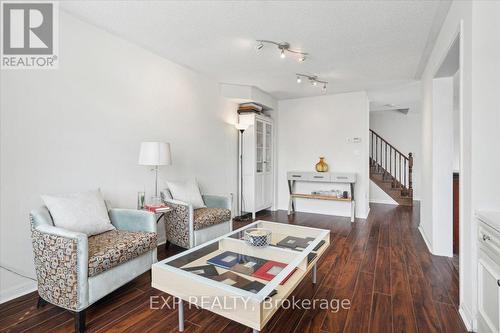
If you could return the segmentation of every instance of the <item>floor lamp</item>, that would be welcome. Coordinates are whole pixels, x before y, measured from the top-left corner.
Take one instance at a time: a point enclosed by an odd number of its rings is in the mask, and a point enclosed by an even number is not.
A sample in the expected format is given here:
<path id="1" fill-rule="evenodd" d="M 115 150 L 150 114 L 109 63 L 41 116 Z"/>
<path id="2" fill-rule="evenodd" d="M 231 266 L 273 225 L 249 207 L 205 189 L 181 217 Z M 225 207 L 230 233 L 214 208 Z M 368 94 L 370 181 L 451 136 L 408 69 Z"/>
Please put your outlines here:
<path id="1" fill-rule="evenodd" d="M 233 219 L 237 221 L 242 221 L 247 219 L 247 214 L 243 215 L 243 137 L 244 131 L 248 128 L 248 124 L 241 123 L 237 123 L 235 126 L 239 133 L 238 138 L 239 143 L 238 152 L 238 162 L 239 184 L 239 189 L 238 193 L 239 203 L 238 212 L 238 216 Z"/>

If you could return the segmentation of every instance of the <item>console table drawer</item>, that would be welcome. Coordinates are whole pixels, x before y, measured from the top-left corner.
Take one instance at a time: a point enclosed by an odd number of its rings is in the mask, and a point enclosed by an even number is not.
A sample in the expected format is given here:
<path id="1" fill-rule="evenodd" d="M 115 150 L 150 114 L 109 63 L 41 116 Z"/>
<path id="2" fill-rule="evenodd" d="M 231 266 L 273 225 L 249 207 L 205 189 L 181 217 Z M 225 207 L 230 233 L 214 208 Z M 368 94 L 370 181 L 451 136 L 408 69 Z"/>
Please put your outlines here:
<path id="1" fill-rule="evenodd" d="M 287 179 L 292 180 L 308 181 L 329 182 L 331 178 L 330 173 L 307 172 L 293 172 L 293 171 L 287 173 Z"/>
<path id="2" fill-rule="evenodd" d="M 346 182 L 350 183 L 352 182 L 356 182 L 356 178 L 355 174 L 345 174 L 333 173 L 331 176 L 331 181 L 334 182 Z"/>

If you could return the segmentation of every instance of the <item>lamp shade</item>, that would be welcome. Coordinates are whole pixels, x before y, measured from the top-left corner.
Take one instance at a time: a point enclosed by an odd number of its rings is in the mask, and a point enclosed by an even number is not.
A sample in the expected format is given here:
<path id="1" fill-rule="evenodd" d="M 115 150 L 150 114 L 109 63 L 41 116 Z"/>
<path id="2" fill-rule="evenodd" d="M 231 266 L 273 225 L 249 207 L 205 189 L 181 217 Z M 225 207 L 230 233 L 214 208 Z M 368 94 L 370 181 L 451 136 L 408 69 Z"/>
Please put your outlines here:
<path id="1" fill-rule="evenodd" d="M 171 157 L 170 144 L 161 142 L 142 142 L 141 144 L 139 158 L 139 165 L 152 166 L 171 165 Z"/>

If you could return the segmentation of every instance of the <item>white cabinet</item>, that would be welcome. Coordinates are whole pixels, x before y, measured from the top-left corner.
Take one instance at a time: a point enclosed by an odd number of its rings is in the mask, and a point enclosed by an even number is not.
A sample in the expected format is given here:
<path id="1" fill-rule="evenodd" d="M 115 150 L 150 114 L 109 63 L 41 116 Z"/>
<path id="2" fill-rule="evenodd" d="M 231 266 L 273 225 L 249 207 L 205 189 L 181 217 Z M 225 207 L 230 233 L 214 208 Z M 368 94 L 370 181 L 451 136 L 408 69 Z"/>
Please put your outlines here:
<path id="1" fill-rule="evenodd" d="M 494 228 L 495 224 L 488 219 L 489 214 L 478 214 L 479 222 L 478 245 L 479 249 L 478 266 L 478 332 L 483 333 L 496 333 L 500 332 L 500 232 Z"/>
<path id="2" fill-rule="evenodd" d="M 248 129 L 243 133 L 243 161 L 242 165 L 243 183 L 243 211 L 252 213 L 255 218 L 255 213 L 261 210 L 270 208 L 273 204 L 274 190 L 274 143 L 273 124 L 272 119 L 266 116 L 254 114 L 243 114 L 239 116 L 239 122 L 244 123 L 249 125 Z"/>

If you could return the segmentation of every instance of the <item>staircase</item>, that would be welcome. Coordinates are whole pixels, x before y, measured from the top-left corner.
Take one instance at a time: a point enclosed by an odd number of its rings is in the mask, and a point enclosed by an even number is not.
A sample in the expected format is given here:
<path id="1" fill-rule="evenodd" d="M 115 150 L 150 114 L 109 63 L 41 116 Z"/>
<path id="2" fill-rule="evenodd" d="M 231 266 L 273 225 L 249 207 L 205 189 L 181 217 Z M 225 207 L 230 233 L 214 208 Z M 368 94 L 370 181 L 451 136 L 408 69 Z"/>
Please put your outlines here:
<path id="1" fill-rule="evenodd" d="M 378 134 L 370 129 L 370 156 L 369 160 L 370 166 L 370 179 L 399 204 L 409 206 L 413 206 L 413 188 L 412 179 L 413 157 L 411 152 L 407 156 L 402 153 Z"/>

